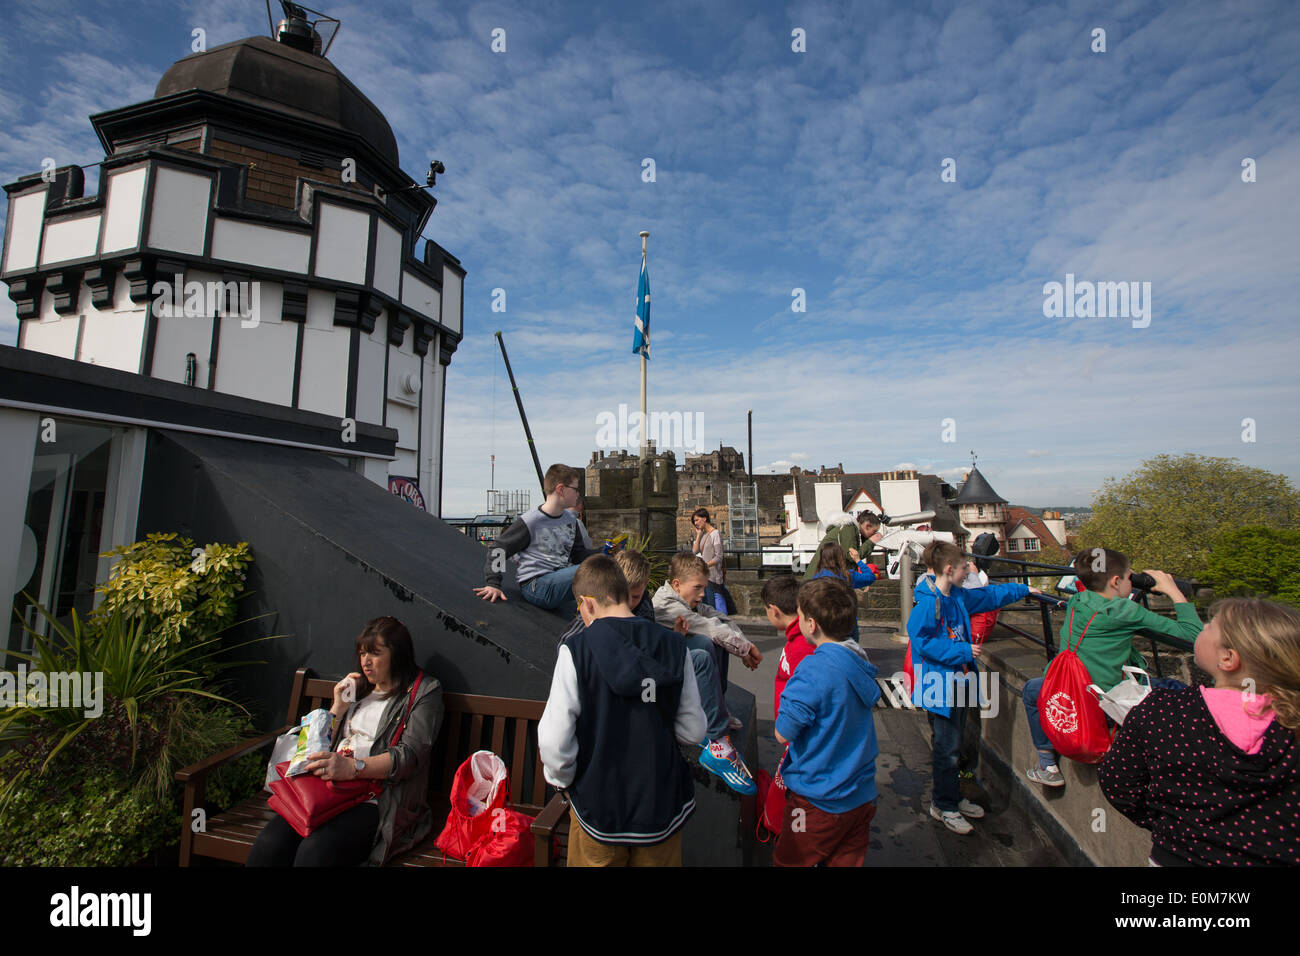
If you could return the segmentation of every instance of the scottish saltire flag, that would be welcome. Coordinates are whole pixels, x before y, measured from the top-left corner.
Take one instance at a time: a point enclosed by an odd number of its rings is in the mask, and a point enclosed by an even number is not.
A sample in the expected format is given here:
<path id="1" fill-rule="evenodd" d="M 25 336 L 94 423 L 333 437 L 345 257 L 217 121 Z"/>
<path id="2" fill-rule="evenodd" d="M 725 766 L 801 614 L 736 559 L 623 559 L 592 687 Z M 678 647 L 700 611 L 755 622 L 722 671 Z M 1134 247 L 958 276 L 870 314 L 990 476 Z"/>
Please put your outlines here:
<path id="1" fill-rule="evenodd" d="M 650 316 L 650 291 L 646 259 L 644 255 L 639 282 L 634 330 L 633 352 L 643 354 L 648 361 L 650 355 L 650 341 L 648 331 Z"/>

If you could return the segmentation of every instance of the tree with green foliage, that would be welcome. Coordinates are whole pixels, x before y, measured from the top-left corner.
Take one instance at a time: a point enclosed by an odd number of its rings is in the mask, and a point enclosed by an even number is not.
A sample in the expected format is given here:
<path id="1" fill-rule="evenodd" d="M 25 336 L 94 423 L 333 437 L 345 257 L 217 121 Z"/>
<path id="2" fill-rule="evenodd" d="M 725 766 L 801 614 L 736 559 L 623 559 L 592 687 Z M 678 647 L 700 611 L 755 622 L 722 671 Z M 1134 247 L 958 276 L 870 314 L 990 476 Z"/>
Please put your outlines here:
<path id="1" fill-rule="evenodd" d="M 1300 607 L 1300 531 L 1251 526 L 1223 532 L 1216 539 L 1210 553 L 1205 576 L 1219 597 L 1234 596 L 1260 597 Z"/>
<path id="2" fill-rule="evenodd" d="M 1300 494 L 1286 476 L 1243 465 L 1235 459 L 1185 455 L 1160 455 L 1144 462 L 1136 471 L 1119 479 L 1107 479 L 1094 499 L 1092 517 L 1079 532 L 1079 548 L 1103 546 L 1125 553 L 1137 569 L 1155 567 L 1186 578 L 1204 577 L 1212 545 L 1222 532 L 1253 526 L 1274 529 L 1294 529 L 1300 524 Z"/>

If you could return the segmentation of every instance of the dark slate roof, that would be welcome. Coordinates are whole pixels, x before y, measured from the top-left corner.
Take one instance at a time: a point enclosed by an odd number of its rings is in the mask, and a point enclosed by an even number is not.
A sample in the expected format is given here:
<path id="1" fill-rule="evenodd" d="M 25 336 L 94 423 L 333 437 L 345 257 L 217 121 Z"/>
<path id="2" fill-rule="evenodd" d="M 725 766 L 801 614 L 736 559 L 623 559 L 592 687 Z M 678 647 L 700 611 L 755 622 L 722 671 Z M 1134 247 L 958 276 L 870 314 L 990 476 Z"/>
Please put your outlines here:
<path id="1" fill-rule="evenodd" d="M 977 468 L 972 468 L 956 497 L 950 503 L 957 506 L 971 504 L 1008 504 L 1007 500 L 999 496 L 991 487 Z"/>
<path id="2" fill-rule="evenodd" d="M 179 60 L 164 73 L 156 88 L 155 99 L 193 89 L 207 91 L 356 134 L 395 166 L 399 166 L 397 141 L 383 113 L 327 58 L 287 46 L 265 36 L 255 36 L 221 45 Z"/>

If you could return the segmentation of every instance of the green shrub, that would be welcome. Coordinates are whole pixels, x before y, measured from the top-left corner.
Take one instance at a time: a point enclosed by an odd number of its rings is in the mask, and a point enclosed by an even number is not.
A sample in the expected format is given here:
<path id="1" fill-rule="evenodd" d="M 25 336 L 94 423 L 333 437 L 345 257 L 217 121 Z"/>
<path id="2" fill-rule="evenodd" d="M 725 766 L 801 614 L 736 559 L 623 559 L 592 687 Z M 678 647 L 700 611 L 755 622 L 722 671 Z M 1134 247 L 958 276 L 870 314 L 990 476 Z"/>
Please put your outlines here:
<path id="1" fill-rule="evenodd" d="M 57 772 L 30 778 L 14 790 L 13 797 L 0 816 L 0 862 L 7 866 L 122 866 L 136 864 L 179 835 L 179 814 L 170 802 L 159 803 L 151 792 L 135 786 L 129 776 L 109 769 L 86 772 L 84 767 L 61 764 Z"/>
<path id="2" fill-rule="evenodd" d="M 94 616 L 105 620 L 120 611 L 127 620 L 147 620 L 150 641 L 172 646 L 213 637 L 236 623 L 237 602 L 244 589 L 245 572 L 252 559 L 248 543 L 210 544 L 199 550 L 192 540 L 173 534 L 150 534 L 145 541 L 114 549 L 105 556 L 119 556 L 108 581 L 96 589 L 104 598 Z"/>

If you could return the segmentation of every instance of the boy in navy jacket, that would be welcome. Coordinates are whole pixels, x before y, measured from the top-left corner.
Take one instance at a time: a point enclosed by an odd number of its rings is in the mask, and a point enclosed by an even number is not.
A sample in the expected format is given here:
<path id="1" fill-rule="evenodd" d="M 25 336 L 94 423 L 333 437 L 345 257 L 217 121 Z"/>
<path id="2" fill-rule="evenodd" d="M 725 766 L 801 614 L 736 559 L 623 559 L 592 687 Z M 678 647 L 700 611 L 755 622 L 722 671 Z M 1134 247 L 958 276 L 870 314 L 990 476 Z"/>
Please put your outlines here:
<path id="1" fill-rule="evenodd" d="M 797 602 L 799 627 L 816 650 L 801 662 L 782 692 L 776 727 L 776 740 L 790 746 L 782 773 L 787 786 L 784 824 L 773 851 L 774 866 L 862 866 L 870 839 L 870 822 L 876 810 L 875 760 L 878 752 L 872 709 L 882 693 L 874 679 L 876 669 L 856 642 L 846 640 L 856 618 L 857 602 L 846 583 L 832 578 L 817 578 L 800 586 Z"/>
<path id="2" fill-rule="evenodd" d="M 547 781 L 567 791 L 573 817 L 568 852 L 568 866 L 681 865 L 681 828 L 694 810 L 694 784 L 677 742 L 694 744 L 704 736 L 706 726 L 690 657 L 676 633 L 632 613 L 625 575 L 611 558 L 599 555 L 586 559 L 573 577 L 573 592 L 586 627 L 559 647 L 551 690 L 538 729 L 538 745 Z"/>

